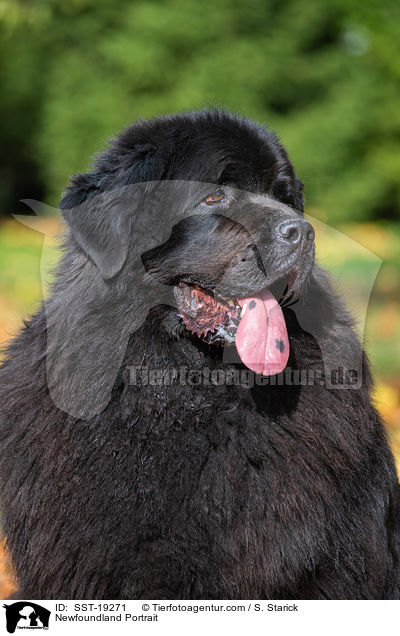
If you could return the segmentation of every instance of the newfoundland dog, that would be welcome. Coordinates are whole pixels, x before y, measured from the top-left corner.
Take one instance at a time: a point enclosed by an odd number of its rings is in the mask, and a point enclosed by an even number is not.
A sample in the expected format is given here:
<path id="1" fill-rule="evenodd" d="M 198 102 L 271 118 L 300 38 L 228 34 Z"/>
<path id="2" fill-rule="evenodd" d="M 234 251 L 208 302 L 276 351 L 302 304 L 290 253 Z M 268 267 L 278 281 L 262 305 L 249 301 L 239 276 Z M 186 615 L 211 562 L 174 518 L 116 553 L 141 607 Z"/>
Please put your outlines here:
<path id="1" fill-rule="evenodd" d="M 141 121 L 126 130 L 96 159 L 90 173 L 75 176 L 60 205 L 67 226 L 64 248 L 50 296 L 9 347 L 0 374 L 0 448 L 2 523 L 18 578 L 20 599 L 387 599 L 400 597 L 399 549 L 399 489 L 392 457 L 379 416 L 371 402 L 371 379 L 368 363 L 353 330 L 352 321 L 326 275 L 314 262 L 314 229 L 303 217 L 303 187 L 276 136 L 257 124 L 217 109 Z"/>

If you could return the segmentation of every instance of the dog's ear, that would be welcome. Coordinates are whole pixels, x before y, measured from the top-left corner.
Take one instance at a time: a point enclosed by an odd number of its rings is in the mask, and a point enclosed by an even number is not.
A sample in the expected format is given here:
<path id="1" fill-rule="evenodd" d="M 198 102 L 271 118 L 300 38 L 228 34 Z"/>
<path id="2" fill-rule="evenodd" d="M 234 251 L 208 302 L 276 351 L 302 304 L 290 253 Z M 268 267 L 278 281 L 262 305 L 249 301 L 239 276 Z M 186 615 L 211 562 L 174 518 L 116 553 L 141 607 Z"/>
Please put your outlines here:
<path id="1" fill-rule="evenodd" d="M 70 185 L 60 204 L 60 209 L 70 228 L 73 238 L 99 270 L 104 279 L 111 279 L 122 269 L 127 257 L 131 240 L 132 220 L 144 189 L 134 185 L 161 179 L 159 162 L 153 160 L 154 148 L 146 143 L 119 154 L 116 145 L 99 156 L 91 173 L 77 175 L 73 177 Z"/>
<path id="2" fill-rule="evenodd" d="M 104 279 L 109 279 L 115 276 L 122 268 L 126 260 L 130 242 L 129 212 L 121 199 L 121 194 L 114 190 L 103 192 L 97 188 L 93 173 L 75 176 L 72 185 L 62 200 L 60 206 L 61 211 L 70 228 L 73 238 L 90 259 L 98 268 Z"/>

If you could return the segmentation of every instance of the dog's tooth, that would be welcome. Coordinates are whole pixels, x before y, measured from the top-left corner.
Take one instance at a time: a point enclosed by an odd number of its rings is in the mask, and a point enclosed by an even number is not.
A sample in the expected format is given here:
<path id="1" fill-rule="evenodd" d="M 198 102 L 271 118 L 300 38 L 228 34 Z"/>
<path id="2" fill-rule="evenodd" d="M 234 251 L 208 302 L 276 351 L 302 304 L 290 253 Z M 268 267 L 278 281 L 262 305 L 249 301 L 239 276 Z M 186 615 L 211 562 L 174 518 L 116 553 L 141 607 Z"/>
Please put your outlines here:
<path id="1" fill-rule="evenodd" d="M 240 314 L 240 318 L 242 318 L 243 317 L 245 313 L 247 308 L 247 304 L 244 304 L 242 310 Z"/>

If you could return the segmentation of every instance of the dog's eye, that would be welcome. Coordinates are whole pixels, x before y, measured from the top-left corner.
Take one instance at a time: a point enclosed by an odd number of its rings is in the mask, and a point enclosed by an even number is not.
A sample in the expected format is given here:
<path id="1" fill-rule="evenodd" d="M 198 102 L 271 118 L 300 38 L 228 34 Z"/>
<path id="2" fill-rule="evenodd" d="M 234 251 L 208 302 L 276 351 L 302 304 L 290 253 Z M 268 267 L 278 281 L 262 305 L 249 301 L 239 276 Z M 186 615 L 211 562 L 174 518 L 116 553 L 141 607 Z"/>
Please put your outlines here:
<path id="1" fill-rule="evenodd" d="M 218 191 L 212 194 L 211 194 L 204 199 L 204 203 L 207 205 L 214 205 L 214 204 L 222 202 L 225 196 L 223 191 L 222 190 L 218 190 Z"/>

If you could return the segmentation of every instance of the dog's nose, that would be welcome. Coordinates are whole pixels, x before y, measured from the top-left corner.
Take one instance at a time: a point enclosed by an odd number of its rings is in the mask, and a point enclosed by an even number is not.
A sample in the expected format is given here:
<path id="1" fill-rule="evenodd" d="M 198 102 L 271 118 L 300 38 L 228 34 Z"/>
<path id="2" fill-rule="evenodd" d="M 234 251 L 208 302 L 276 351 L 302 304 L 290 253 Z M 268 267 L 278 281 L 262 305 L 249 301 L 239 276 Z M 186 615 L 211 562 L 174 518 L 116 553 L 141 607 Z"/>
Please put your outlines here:
<path id="1" fill-rule="evenodd" d="M 286 242 L 294 245 L 304 240 L 311 241 L 315 239 L 315 233 L 312 225 L 303 219 L 292 220 L 281 223 L 277 228 L 277 232 L 280 239 Z"/>

